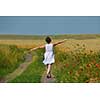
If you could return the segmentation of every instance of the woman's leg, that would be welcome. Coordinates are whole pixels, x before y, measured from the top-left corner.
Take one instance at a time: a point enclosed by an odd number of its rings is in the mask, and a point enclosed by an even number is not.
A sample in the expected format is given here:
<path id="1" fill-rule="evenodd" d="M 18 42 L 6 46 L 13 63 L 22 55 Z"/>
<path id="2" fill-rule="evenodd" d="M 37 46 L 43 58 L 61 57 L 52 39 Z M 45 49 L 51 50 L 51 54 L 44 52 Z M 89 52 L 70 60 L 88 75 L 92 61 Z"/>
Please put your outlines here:
<path id="1" fill-rule="evenodd" d="M 48 64 L 47 67 L 47 76 L 50 76 L 51 78 L 51 64 Z"/>

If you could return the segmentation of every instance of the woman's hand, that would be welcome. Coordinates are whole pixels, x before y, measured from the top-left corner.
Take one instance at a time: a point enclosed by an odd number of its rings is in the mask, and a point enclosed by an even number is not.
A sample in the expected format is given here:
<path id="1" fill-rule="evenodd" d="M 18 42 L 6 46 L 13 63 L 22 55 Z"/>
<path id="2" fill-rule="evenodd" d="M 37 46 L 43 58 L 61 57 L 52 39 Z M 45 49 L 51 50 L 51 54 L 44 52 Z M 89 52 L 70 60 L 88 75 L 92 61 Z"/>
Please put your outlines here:
<path id="1" fill-rule="evenodd" d="M 53 44 L 55 46 L 62 43 L 66 41 L 68 39 L 65 39 L 63 40 Z"/>

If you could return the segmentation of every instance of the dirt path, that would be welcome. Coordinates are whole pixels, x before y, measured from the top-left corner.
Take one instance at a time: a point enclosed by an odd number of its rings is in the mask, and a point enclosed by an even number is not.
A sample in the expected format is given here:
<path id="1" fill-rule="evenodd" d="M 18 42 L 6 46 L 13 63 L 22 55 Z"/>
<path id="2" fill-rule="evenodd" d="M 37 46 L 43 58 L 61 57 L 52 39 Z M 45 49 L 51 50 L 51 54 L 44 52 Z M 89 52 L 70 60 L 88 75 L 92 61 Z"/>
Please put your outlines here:
<path id="1" fill-rule="evenodd" d="M 52 78 L 47 78 L 46 75 L 46 71 L 45 71 L 42 76 L 41 81 L 41 83 L 56 83 L 56 80 L 52 74 Z"/>
<path id="2" fill-rule="evenodd" d="M 15 71 L 9 74 L 0 80 L 0 83 L 6 83 L 14 79 L 18 76 L 20 75 L 27 69 L 28 65 L 32 63 L 33 59 L 32 54 L 27 54 L 25 57 L 25 62 L 21 64 L 20 65 Z"/>
<path id="3" fill-rule="evenodd" d="M 6 83 L 14 79 L 18 76 L 19 76 L 26 70 L 30 63 L 31 64 L 33 60 L 32 54 L 27 54 L 25 58 L 25 62 L 21 64 L 20 65 L 15 71 L 9 74 L 0 80 L 0 83 Z M 41 81 L 41 83 L 56 83 L 56 80 L 52 74 L 53 77 L 48 79 L 46 76 L 46 71 L 45 71 L 42 76 Z"/>

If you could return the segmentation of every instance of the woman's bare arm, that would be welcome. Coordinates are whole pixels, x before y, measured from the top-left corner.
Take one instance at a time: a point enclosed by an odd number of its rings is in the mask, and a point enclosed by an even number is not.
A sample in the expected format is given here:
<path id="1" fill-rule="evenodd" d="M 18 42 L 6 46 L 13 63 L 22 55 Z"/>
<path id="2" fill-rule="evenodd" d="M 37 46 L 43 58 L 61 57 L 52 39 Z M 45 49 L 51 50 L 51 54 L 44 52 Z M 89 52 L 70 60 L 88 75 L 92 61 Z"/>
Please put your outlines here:
<path id="1" fill-rule="evenodd" d="M 29 52 L 36 50 L 40 48 L 44 48 L 46 46 L 43 45 L 35 48 L 30 49 Z M 63 40 L 53 44 L 53 46 L 55 46 L 62 43 L 66 41 L 68 39 L 65 39 Z"/>
<path id="2" fill-rule="evenodd" d="M 55 46 L 59 44 L 63 43 L 68 39 L 64 39 L 64 40 L 54 43 L 53 46 Z"/>
<path id="3" fill-rule="evenodd" d="M 44 48 L 46 46 L 43 45 L 38 48 Z"/>
<path id="4" fill-rule="evenodd" d="M 35 48 L 30 49 L 30 52 L 36 50 L 40 48 L 44 48 L 46 46 L 42 45 L 44 46 L 40 46 Z"/>

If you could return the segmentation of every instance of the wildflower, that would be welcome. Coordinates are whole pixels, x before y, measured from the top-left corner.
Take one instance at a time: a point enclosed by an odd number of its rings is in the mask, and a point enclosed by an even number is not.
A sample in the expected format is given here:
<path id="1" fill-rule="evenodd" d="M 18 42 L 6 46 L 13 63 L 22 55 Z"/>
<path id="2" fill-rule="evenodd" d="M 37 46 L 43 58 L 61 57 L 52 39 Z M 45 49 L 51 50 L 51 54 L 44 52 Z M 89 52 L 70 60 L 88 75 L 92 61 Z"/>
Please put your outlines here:
<path id="1" fill-rule="evenodd" d="M 72 73 L 72 71 L 70 71 L 70 76 Z"/>
<path id="2" fill-rule="evenodd" d="M 70 71 L 67 73 L 71 75 L 72 73 L 72 71 Z"/>
<path id="3" fill-rule="evenodd" d="M 91 64 L 87 64 L 87 67 L 91 67 Z"/>
<path id="4" fill-rule="evenodd" d="M 66 68 L 67 67 L 70 65 L 66 64 Z"/>
<path id="5" fill-rule="evenodd" d="M 79 44 L 75 44 L 78 46 L 79 46 Z"/>
<path id="6" fill-rule="evenodd" d="M 96 76 L 100 75 L 98 74 L 100 73 L 96 72 Z"/>
<path id="7" fill-rule="evenodd" d="M 74 67 L 77 65 L 75 64 L 71 65 Z"/>
<path id="8" fill-rule="evenodd" d="M 100 64 L 96 64 L 96 67 L 100 69 Z"/>
<path id="9" fill-rule="evenodd" d="M 92 51 L 94 50 L 90 50 L 90 53 L 94 52 Z"/>
<path id="10" fill-rule="evenodd" d="M 96 61 L 94 60 L 91 62 L 94 64 L 96 64 Z"/>
<path id="11" fill-rule="evenodd" d="M 87 54 L 88 53 L 84 53 L 85 57 Z"/>
<path id="12" fill-rule="evenodd" d="M 100 80 L 100 78 L 97 79 Z"/>
<path id="13" fill-rule="evenodd" d="M 83 71 L 83 67 L 81 65 L 80 67 L 80 71 Z"/>
<path id="14" fill-rule="evenodd" d="M 99 67 L 99 64 L 96 64 L 96 67 Z"/>
<path id="15" fill-rule="evenodd" d="M 83 70 L 83 68 L 79 68 L 78 73 L 78 74 L 82 74 L 81 73 Z"/>
<path id="16" fill-rule="evenodd" d="M 78 78 L 79 76 L 79 74 L 77 70 L 75 74 Z"/>
<path id="17" fill-rule="evenodd" d="M 83 44 L 83 47 L 85 47 L 85 44 Z"/>

